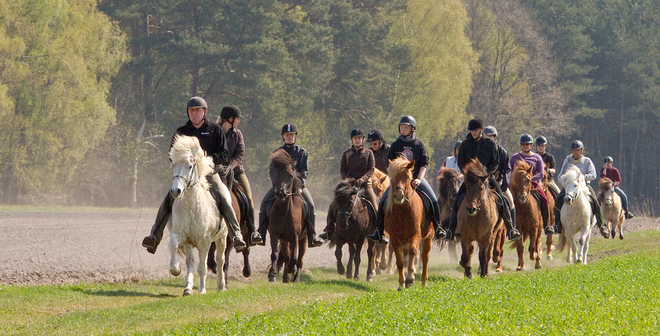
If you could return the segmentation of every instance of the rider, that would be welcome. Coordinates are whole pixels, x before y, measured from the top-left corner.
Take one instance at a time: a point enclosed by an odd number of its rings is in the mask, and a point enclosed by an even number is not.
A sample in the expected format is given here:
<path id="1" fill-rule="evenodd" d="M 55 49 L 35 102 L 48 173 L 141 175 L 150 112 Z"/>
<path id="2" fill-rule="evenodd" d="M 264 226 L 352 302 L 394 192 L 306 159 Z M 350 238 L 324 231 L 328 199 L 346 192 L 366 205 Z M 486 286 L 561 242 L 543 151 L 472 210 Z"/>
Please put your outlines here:
<path id="1" fill-rule="evenodd" d="M 414 160 L 415 164 L 412 173 L 413 179 L 411 183 L 412 187 L 420 194 L 420 197 L 427 197 L 431 202 L 433 214 L 432 219 L 433 224 L 436 231 L 436 237 L 440 238 L 444 237 L 445 232 L 439 225 L 439 209 L 436 196 L 432 189 L 425 178 L 427 168 L 429 160 L 425 145 L 415 134 L 416 126 L 416 121 L 411 115 L 406 115 L 401 118 L 399 124 L 399 130 L 400 136 L 391 146 L 388 155 L 388 160 L 394 160 L 400 155 L 404 155 L 410 161 Z M 384 202 L 386 201 L 390 188 L 388 187 L 383 194 L 378 207 L 377 224 L 377 228 L 375 232 L 367 236 L 367 238 L 379 242 L 383 245 L 387 244 L 388 240 L 383 236 L 384 228 Z"/>
<path id="2" fill-rule="evenodd" d="M 365 132 L 361 129 L 353 129 L 350 134 L 352 143 L 352 147 L 344 152 L 341 160 L 340 173 L 343 180 L 350 178 L 355 179 L 358 186 L 364 190 L 366 198 L 372 205 L 377 212 L 378 201 L 374 192 L 370 178 L 374 171 L 375 166 L 373 152 L 363 146 L 365 139 Z M 323 233 L 318 236 L 322 239 L 331 239 L 333 235 L 335 227 L 334 223 L 328 223 Z"/>
<path id="3" fill-rule="evenodd" d="M 559 176 L 560 178 L 566 171 L 568 167 L 572 165 L 577 167 L 585 176 L 586 184 L 590 192 L 589 199 L 593 212 L 596 216 L 597 222 L 600 232 L 605 238 L 609 238 L 609 232 L 605 224 L 603 226 L 603 217 L 600 206 L 596 198 L 596 194 L 588 182 L 593 180 L 597 177 L 594 165 L 590 158 L 583 156 L 584 146 L 580 140 L 576 140 L 571 143 L 572 154 L 566 157 L 563 163 Z M 555 216 L 555 233 L 561 233 L 562 231 L 561 217 L 560 212 L 564 202 L 565 190 L 562 190 L 556 199 L 554 212 Z"/>
<path id="4" fill-rule="evenodd" d="M 515 225 L 515 219 L 511 210 L 511 207 L 507 199 L 493 175 L 499 169 L 499 154 L 497 146 L 493 140 L 483 134 L 483 123 L 479 118 L 474 118 L 468 122 L 468 130 L 470 132 L 462 143 L 459 149 L 458 162 L 460 168 L 464 169 L 469 161 L 475 158 L 479 160 L 489 175 L 489 182 L 490 186 L 495 188 L 501 200 L 504 200 L 505 205 L 498 208 L 500 215 L 504 220 L 505 226 L 507 227 L 509 240 L 519 240 L 521 236 Z M 448 228 L 445 240 L 451 240 L 454 236 L 459 237 L 458 233 L 456 233 L 457 219 L 457 212 L 460 205 L 467 192 L 465 183 L 463 183 L 458 192 L 456 200 L 449 218 Z"/>
<path id="5" fill-rule="evenodd" d="M 308 158 L 307 151 L 302 147 L 296 144 L 297 133 L 297 127 L 293 124 L 288 123 L 282 126 L 281 135 L 284 141 L 284 145 L 279 148 L 286 151 L 296 163 L 295 171 L 300 174 L 303 183 L 302 196 L 308 207 L 309 213 L 307 220 L 308 247 L 315 247 L 323 245 L 324 241 L 317 236 L 315 232 L 315 209 L 313 200 L 309 191 L 305 186 L 308 172 Z M 266 233 L 269 220 L 268 217 L 268 211 L 275 199 L 274 184 L 266 194 L 263 199 L 260 208 L 258 232 L 264 237 Z M 270 170 L 270 177 L 273 184 L 276 182 L 277 174 L 272 164 Z M 265 238 L 261 245 L 265 245 Z"/>
<path id="6" fill-rule="evenodd" d="M 622 181 L 619 172 L 617 168 L 613 167 L 613 158 L 610 156 L 606 156 L 604 159 L 604 165 L 600 173 L 600 178 L 606 177 L 612 180 L 615 192 L 619 195 L 622 201 L 622 206 L 625 213 L 626 219 L 630 219 L 635 216 L 629 211 L 628 204 L 628 200 L 627 196 L 624 192 L 619 186 Z"/>
<path id="7" fill-rule="evenodd" d="M 497 144 L 497 138 L 498 134 L 497 129 L 493 126 L 485 126 L 482 133 L 494 141 L 497 145 L 499 156 L 499 160 L 496 179 L 499 184 L 503 194 L 507 199 L 510 207 L 512 220 L 515 225 L 516 215 L 515 206 L 511 192 L 508 187 L 508 181 L 510 178 L 511 169 L 509 163 L 509 158 L 508 153 L 501 145 Z"/>
<path id="8" fill-rule="evenodd" d="M 254 223 L 254 203 L 249 182 L 244 169 L 242 161 L 245 150 L 245 146 L 243 134 L 237 127 L 240 123 L 241 113 L 239 107 L 232 105 L 228 105 L 223 108 L 218 122 L 225 132 L 227 142 L 227 146 L 229 154 L 227 160 L 226 165 L 233 169 L 234 174 L 234 178 L 239 184 L 243 190 L 248 200 L 248 216 L 252 219 L 247 221 L 248 225 L 248 232 L 250 235 L 250 244 L 254 245 L 262 243 L 262 236 L 255 230 Z"/>
<path id="9" fill-rule="evenodd" d="M 452 168 L 456 170 L 460 173 L 461 171 L 458 165 L 457 161 L 458 151 L 462 142 L 460 141 L 459 141 L 454 144 L 453 151 L 453 156 L 447 157 L 443 163 L 442 167 L 438 173 L 440 173 L 441 172 L 443 168 Z"/>
<path id="10" fill-rule="evenodd" d="M 389 162 L 387 157 L 391 146 L 384 142 L 384 136 L 382 131 L 378 129 L 373 129 L 369 133 L 366 141 L 370 143 L 371 147 L 371 151 L 373 152 L 375 163 L 375 168 L 386 174 L 387 174 L 387 169 Z"/>
<path id="11" fill-rule="evenodd" d="M 176 130 L 172 140 L 172 145 L 176 134 L 198 137 L 202 150 L 212 157 L 215 165 L 219 165 L 227 161 L 228 153 L 225 134 L 221 129 L 219 125 L 206 119 L 208 108 L 206 101 L 202 98 L 196 96 L 189 99 L 187 103 L 187 114 L 189 119 L 187 123 Z M 215 197 L 218 209 L 229 225 L 229 230 L 233 235 L 233 246 L 238 253 L 247 247 L 242 238 L 239 224 L 230 202 L 231 195 L 227 187 L 222 183 L 217 173 L 208 178 L 212 189 L 221 195 Z M 155 222 L 152 228 L 150 235 L 144 238 L 142 244 L 148 252 L 154 254 L 162 238 L 163 233 L 171 214 L 172 205 L 174 200 L 170 193 L 168 192 L 158 211 Z"/>
<path id="12" fill-rule="evenodd" d="M 549 220 L 548 201 L 547 196 L 538 182 L 542 179 L 545 173 L 543 160 L 541 156 L 531 151 L 533 142 L 534 141 L 531 135 L 527 134 L 523 134 L 520 138 L 520 144 L 521 152 L 514 154 L 509 162 L 512 169 L 520 162 L 524 161 L 532 167 L 532 183 L 533 189 L 540 197 L 540 205 L 544 228 L 546 234 L 550 234 L 555 233 Z"/>
<path id="13" fill-rule="evenodd" d="M 544 167 L 548 167 L 548 189 L 555 199 L 556 199 L 559 192 L 559 188 L 557 186 L 554 182 L 554 177 L 556 170 L 556 163 L 554 155 L 546 152 L 547 145 L 548 143 L 547 138 L 543 136 L 538 136 L 535 141 L 537 152 L 542 158 L 544 163 Z"/>

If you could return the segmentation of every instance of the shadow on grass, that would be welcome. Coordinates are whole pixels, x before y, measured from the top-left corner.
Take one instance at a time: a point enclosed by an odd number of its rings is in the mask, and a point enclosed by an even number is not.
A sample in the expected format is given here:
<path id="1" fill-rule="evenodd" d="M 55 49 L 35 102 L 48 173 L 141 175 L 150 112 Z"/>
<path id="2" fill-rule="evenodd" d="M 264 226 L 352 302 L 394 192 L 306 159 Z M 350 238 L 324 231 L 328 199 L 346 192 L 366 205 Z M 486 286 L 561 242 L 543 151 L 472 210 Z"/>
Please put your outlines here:
<path id="1" fill-rule="evenodd" d="M 121 297 L 142 297 L 163 298 L 167 298 L 178 297 L 175 295 L 164 293 L 159 294 L 140 292 L 141 291 L 119 290 L 103 290 L 99 291 L 86 289 L 82 288 L 70 288 L 74 291 L 80 292 L 86 294 L 98 296 Z"/>

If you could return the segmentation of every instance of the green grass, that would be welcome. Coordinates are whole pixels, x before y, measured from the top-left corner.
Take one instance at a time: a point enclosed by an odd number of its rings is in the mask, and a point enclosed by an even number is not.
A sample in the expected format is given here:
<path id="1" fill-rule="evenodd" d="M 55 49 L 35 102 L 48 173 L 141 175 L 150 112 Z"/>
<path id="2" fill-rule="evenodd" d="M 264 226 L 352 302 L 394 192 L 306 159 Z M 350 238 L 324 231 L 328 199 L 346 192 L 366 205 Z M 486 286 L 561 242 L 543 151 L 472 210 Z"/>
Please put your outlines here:
<path id="1" fill-rule="evenodd" d="M 181 277 L 167 280 L 126 284 L 86 284 L 63 286 L 0 286 L 0 334 L 36 335 L 41 334 L 125 334 L 129 333 L 160 334 L 468 334 L 644 334 L 660 334 L 660 261 L 660 231 L 630 232 L 624 241 L 598 239 L 592 245 L 589 266 L 564 266 L 565 252 L 555 255 L 555 261 L 544 264 L 545 269 L 522 272 L 509 272 L 486 279 L 463 280 L 457 266 L 437 263 L 432 267 L 430 283 L 424 288 L 417 286 L 401 292 L 396 292 L 397 282 L 395 275 L 377 276 L 372 284 L 345 280 L 332 269 L 313 269 L 304 273 L 300 284 L 271 284 L 260 278 L 250 283 L 230 279 L 230 291 L 215 293 L 215 278 L 211 277 L 207 285 L 208 294 L 181 297 L 183 286 Z M 508 268 L 515 268 L 512 252 L 508 252 Z"/>

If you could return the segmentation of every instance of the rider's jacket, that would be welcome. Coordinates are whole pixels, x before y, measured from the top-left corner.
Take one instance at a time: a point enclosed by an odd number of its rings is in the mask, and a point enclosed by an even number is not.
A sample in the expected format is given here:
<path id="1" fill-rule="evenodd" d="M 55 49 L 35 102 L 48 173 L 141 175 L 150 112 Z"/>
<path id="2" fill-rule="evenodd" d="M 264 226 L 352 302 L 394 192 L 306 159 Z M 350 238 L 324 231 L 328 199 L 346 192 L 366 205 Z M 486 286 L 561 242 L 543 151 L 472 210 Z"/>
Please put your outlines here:
<path id="1" fill-rule="evenodd" d="M 601 178 L 606 177 L 613 181 L 613 182 L 617 182 L 621 183 L 622 181 L 618 169 L 614 167 L 610 168 L 611 169 L 603 168 L 601 169 L 600 176 Z"/>
<path id="2" fill-rule="evenodd" d="M 429 158 L 424 143 L 413 134 L 411 137 L 405 137 L 401 136 L 392 144 L 388 153 L 388 160 L 394 160 L 402 153 L 409 161 L 415 160 L 415 164 L 412 173 L 413 178 L 418 178 L 419 172 L 421 167 L 428 167 Z"/>
<path id="3" fill-rule="evenodd" d="M 498 152 L 499 162 L 497 171 L 499 172 L 497 180 L 500 183 L 502 192 L 508 190 L 508 184 L 507 175 L 510 171 L 509 161 L 509 157 L 507 151 L 501 146 L 497 144 Z"/>
<path id="4" fill-rule="evenodd" d="M 575 159 L 572 154 L 566 157 L 562 165 L 562 168 L 559 177 L 561 177 L 571 165 L 576 166 L 585 176 L 585 180 L 588 182 L 593 180 L 597 177 L 594 165 L 590 158 L 582 155 L 579 159 Z"/>
<path id="5" fill-rule="evenodd" d="M 375 164 L 375 168 L 386 174 L 387 174 L 387 168 L 389 163 L 388 161 L 388 157 L 390 146 L 384 142 L 383 142 L 380 149 L 376 151 L 370 149 L 373 153 Z"/>
<path id="6" fill-rule="evenodd" d="M 524 155 L 521 153 L 517 153 L 512 156 L 510 161 L 511 169 L 514 169 L 517 164 L 521 161 L 524 161 L 532 167 L 532 181 L 540 182 L 544 175 L 544 164 L 541 156 L 535 153 L 531 153 L 531 155 Z"/>
<path id="7" fill-rule="evenodd" d="M 285 144 L 277 149 L 282 149 L 286 151 L 296 163 L 295 169 L 299 173 L 304 185 L 306 184 L 306 180 L 308 175 L 308 155 L 306 150 L 302 147 L 296 144 L 290 145 Z M 274 186 L 277 179 L 277 172 L 271 162 L 269 175 Z"/>
<path id="8" fill-rule="evenodd" d="M 230 128 L 226 133 L 226 138 L 228 151 L 229 155 L 226 163 L 227 165 L 233 160 L 237 161 L 238 165 L 234 169 L 234 174 L 236 175 L 245 171 L 243 165 L 242 161 L 245 151 L 245 147 L 243 135 L 240 130 L 235 128 Z"/>
<path id="9" fill-rule="evenodd" d="M 201 128 L 195 128 L 190 120 L 184 125 L 178 128 L 172 138 L 170 149 L 174 142 L 174 135 L 179 134 L 189 136 L 194 136 L 198 138 L 202 149 L 207 153 L 205 154 L 212 156 L 215 165 L 226 163 L 229 153 L 227 147 L 226 139 L 224 131 L 217 123 L 208 121 L 205 117 Z"/>
<path id="10" fill-rule="evenodd" d="M 556 163 L 554 155 L 551 154 L 547 152 L 542 153 L 544 154 L 539 154 L 542 158 L 543 159 L 544 167 L 549 167 L 549 169 L 556 169 Z M 549 174 L 550 178 L 554 177 L 554 174 Z"/>
<path id="11" fill-rule="evenodd" d="M 353 145 L 351 148 L 345 151 L 342 155 L 340 170 L 340 172 L 342 179 L 353 178 L 357 180 L 361 178 L 366 181 L 370 178 L 374 171 L 375 166 L 373 152 L 362 145 L 358 150 Z"/>
<path id="12" fill-rule="evenodd" d="M 492 174 L 497 171 L 499 164 L 499 154 L 497 145 L 493 140 L 482 134 L 480 138 L 474 139 L 469 133 L 466 138 L 462 143 L 459 149 L 458 160 L 459 167 L 463 170 L 470 160 L 476 158 L 482 163 L 488 174 Z"/>

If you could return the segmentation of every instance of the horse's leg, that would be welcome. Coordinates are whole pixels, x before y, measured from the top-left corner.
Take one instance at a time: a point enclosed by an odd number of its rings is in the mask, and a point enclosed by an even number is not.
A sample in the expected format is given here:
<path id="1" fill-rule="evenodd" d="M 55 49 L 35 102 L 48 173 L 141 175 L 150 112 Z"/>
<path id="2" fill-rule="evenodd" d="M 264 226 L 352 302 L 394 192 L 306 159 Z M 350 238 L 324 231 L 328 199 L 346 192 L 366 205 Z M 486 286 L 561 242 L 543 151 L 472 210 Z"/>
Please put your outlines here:
<path id="1" fill-rule="evenodd" d="M 197 268 L 199 279 L 199 294 L 206 294 L 206 284 L 207 268 L 203 260 L 207 260 L 208 254 L 210 247 L 210 243 L 202 242 L 198 247 L 198 258 L 199 256 L 198 270 Z"/>
<path id="2" fill-rule="evenodd" d="M 400 246 L 396 246 L 398 247 L 393 247 L 396 260 L 396 264 L 398 273 L 399 287 L 398 289 L 401 290 L 404 286 L 404 269 L 405 265 L 404 261 L 404 257 L 402 249 Z M 392 244 L 392 242 L 389 243 Z"/>
<path id="3" fill-rule="evenodd" d="M 185 286 L 183 294 L 185 296 L 193 294 L 194 267 L 194 258 L 192 248 L 190 245 L 184 245 L 184 253 L 186 258 L 187 274 L 186 272 Z"/>
<path id="4" fill-rule="evenodd" d="M 375 258 L 376 254 L 374 250 L 375 245 L 372 240 L 368 240 L 367 243 L 368 268 L 367 270 L 366 281 L 368 282 L 372 281 L 373 275 L 377 272 L 374 270 L 378 269 Z"/>
<path id="5" fill-rule="evenodd" d="M 344 266 L 342 262 L 342 250 L 344 243 L 343 241 L 336 243 L 335 257 L 336 255 L 337 265 L 337 272 L 340 276 L 345 274 L 345 270 Z"/>
<path id="6" fill-rule="evenodd" d="M 554 249 L 553 242 L 553 234 L 548 234 L 546 238 L 546 248 L 547 246 L 546 258 L 547 260 L 552 261 L 553 259 L 552 253 Z"/>
<path id="7" fill-rule="evenodd" d="M 271 251 L 271 264 L 268 275 L 269 282 L 275 282 L 279 272 L 277 265 L 278 257 L 278 238 L 271 231 L 270 235 Z"/>
<path id="8" fill-rule="evenodd" d="M 170 273 L 174 276 L 178 276 L 181 271 L 178 258 L 179 244 L 178 240 L 179 240 L 178 234 L 170 232 L 170 236 L 169 247 L 171 256 L 170 261 Z"/>
<path id="9" fill-rule="evenodd" d="M 228 279 L 229 257 L 232 250 L 232 247 L 228 244 L 226 242 L 231 240 L 230 239 L 228 235 L 223 238 L 225 238 L 225 244 L 224 253 L 219 250 L 218 250 L 217 254 L 222 254 L 224 262 L 223 263 L 222 272 L 224 281 L 222 290 L 224 290 L 228 288 Z M 218 277 L 220 277 L 220 274 L 218 274 Z M 220 286 L 219 289 L 217 290 L 220 290 Z"/>
<path id="10" fill-rule="evenodd" d="M 624 240 L 623 231 L 622 229 L 625 218 L 622 216 L 620 216 L 618 222 L 617 226 L 619 231 L 619 236 L 620 240 Z"/>
<path id="11" fill-rule="evenodd" d="M 472 242 L 467 242 L 463 239 L 461 240 L 462 254 L 459 264 L 464 267 L 464 273 L 465 277 L 470 279 L 472 278 L 471 271 L 471 261 L 472 255 L 474 251 L 474 246 Z"/>
<path id="12" fill-rule="evenodd" d="M 488 264 L 490 260 L 490 257 L 488 252 L 489 246 L 490 244 L 487 242 L 481 241 L 478 243 L 479 249 L 478 255 L 479 257 L 479 269 L 480 277 L 486 277 L 488 274 Z"/>
<path id="13" fill-rule="evenodd" d="M 495 233 L 495 240 L 493 245 L 492 260 L 496 266 L 495 272 L 498 273 L 502 271 L 503 250 L 505 237 L 504 234 L 504 230 L 498 229 Z"/>
<path id="14" fill-rule="evenodd" d="M 430 255 L 432 240 L 431 238 L 426 238 L 421 241 L 420 248 L 421 259 L 422 265 L 422 271 L 421 282 L 422 286 L 425 286 L 428 279 L 428 264 L 430 257 Z"/>
<path id="15" fill-rule="evenodd" d="M 516 270 L 517 271 L 523 271 L 524 269 L 524 238 L 521 239 L 516 241 L 516 245 L 518 257 L 518 264 Z"/>
<path id="16" fill-rule="evenodd" d="M 583 264 L 587 265 L 587 256 L 589 248 L 590 239 L 591 235 L 591 231 L 589 230 L 585 241 L 583 259 Z"/>
<path id="17" fill-rule="evenodd" d="M 280 244 L 280 251 L 278 257 L 277 266 L 278 274 L 284 265 L 283 276 L 283 283 L 289 283 L 289 272 L 287 272 L 288 264 L 290 259 L 289 242 L 283 240 Z"/>
<path id="18" fill-rule="evenodd" d="M 249 246 L 244 249 L 242 253 L 244 261 L 243 275 L 246 279 L 247 278 L 251 276 L 251 269 L 249 260 L 250 248 Z"/>
<path id="19" fill-rule="evenodd" d="M 228 246 L 227 241 L 228 241 L 227 236 L 224 236 L 219 238 L 215 241 L 216 245 L 216 262 L 222 263 L 223 267 L 218 269 L 217 278 L 217 291 L 225 291 L 227 288 L 227 280 L 228 272 L 227 272 L 229 264 L 228 260 L 229 260 L 228 256 L 232 246 Z"/>
<path id="20" fill-rule="evenodd" d="M 393 264 L 395 261 L 395 255 L 394 257 L 395 252 L 393 247 L 392 246 L 390 242 L 388 246 L 389 254 L 388 260 L 387 273 L 389 274 L 393 274 Z"/>
<path id="21" fill-rule="evenodd" d="M 543 225 L 540 225 L 536 231 L 536 234 L 534 238 L 535 240 L 535 249 L 536 247 L 535 256 L 535 269 L 540 269 L 542 266 L 541 262 L 542 248 L 542 241 L 543 233 L 542 229 Z"/>
<path id="22" fill-rule="evenodd" d="M 347 265 L 346 276 L 347 279 L 352 279 L 353 275 L 353 266 L 355 255 L 355 244 L 353 243 L 346 243 L 348 244 L 349 254 Z"/>
<path id="23" fill-rule="evenodd" d="M 289 244 L 289 257 L 285 271 L 293 275 L 296 271 L 298 259 L 298 246 L 299 242 L 297 236 L 295 236 L 295 240 Z"/>
<path id="24" fill-rule="evenodd" d="M 217 274 L 217 264 L 215 258 L 215 253 L 216 247 L 215 242 L 212 242 L 209 248 L 208 255 L 206 261 L 207 267 L 215 274 Z"/>
<path id="25" fill-rule="evenodd" d="M 579 244 L 579 253 L 578 258 L 575 263 L 582 264 L 586 264 L 586 254 L 588 250 L 589 237 L 591 230 L 590 230 L 592 226 L 590 225 L 586 227 L 583 227 L 580 233 Z"/>
<path id="26" fill-rule="evenodd" d="M 380 274 L 380 271 L 389 269 L 388 268 L 388 261 L 387 256 L 388 250 L 387 246 L 382 246 L 378 244 L 373 245 L 376 246 L 378 250 L 377 254 L 378 254 L 380 262 L 379 265 L 378 269 L 376 270 L 377 274 Z"/>
<path id="27" fill-rule="evenodd" d="M 293 282 L 300 282 L 300 275 L 303 265 L 303 258 L 306 251 L 307 245 L 306 240 L 301 240 L 299 241 L 298 242 L 298 255 L 295 272 L 293 277 Z"/>
<path id="28" fill-rule="evenodd" d="M 359 269 L 361 262 L 361 253 L 362 247 L 365 241 L 364 237 L 363 239 L 358 240 L 356 244 L 354 260 L 355 267 L 354 274 L 354 280 L 359 281 L 360 277 L 359 276 Z"/>

